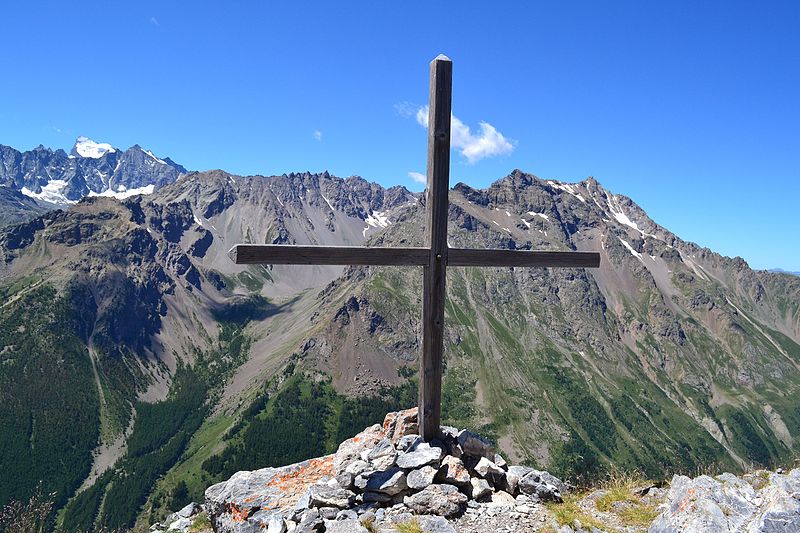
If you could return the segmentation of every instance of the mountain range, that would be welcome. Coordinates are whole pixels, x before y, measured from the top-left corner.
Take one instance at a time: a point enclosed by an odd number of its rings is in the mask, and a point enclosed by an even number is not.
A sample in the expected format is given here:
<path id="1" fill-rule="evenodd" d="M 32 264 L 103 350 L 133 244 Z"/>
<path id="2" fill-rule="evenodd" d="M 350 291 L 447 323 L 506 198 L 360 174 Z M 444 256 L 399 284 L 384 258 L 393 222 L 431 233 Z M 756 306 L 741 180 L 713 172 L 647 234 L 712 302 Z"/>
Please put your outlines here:
<path id="1" fill-rule="evenodd" d="M 79 140 L 72 157 L 42 148 L 21 154 L 3 146 L 3 183 L 24 194 L 11 194 L 15 202 L 56 189 L 68 204 L 0 229 L 0 405 L 0 503 L 28 497 L 39 488 L 56 494 L 57 521 L 66 531 L 144 526 L 235 471 L 293 462 L 322 454 L 391 410 L 415 405 L 416 359 L 421 343 L 421 275 L 415 268 L 236 266 L 226 252 L 235 243 L 421 246 L 425 221 L 424 198 L 401 187 L 385 188 L 360 178 L 307 173 L 242 177 L 221 171 L 193 172 L 135 147 L 125 151 Z M 609 191 L 591 177 L 577 183 L 545 180 L 517 169 L 483 190 L 460 183 L 450 190 L 449 244 L 458 247 L 598 251 L 602 258 L 600 269 L 451 268 L 448 273 L 443 416 L 448 425 L 474 428 L 491 437 L 511 460 L 542 467 L 580 483 L 612 468 L 637 469 L 652 477 L 695 470 L 781 464 L 797 457 L 800 430 L 800 278 L 752 269 L 740 258 L 728 258 L 683 240 L 651 219 L 632 199 Z M 152 193 L 122 198 L 105 197 L 152 186 Z"/>
<path id="2" fill-rule="evenodd" d="M 0 186 L 11 188 L 46 204 L 69 205 L 87 196 L 112 196 L 120 199 L 143 193 L 149 193 L 165 184 L 174 182 L 186 169 L 167 158 L 162 159 L 136 145 L 124 151 L 119 150 L 106 143 L 99 143 L 82 136 L 77 139 L 69 155 L 63 149 L 53 150 L 40 145 L 33 150 L 22 152 L 8 146 L 0 145 Z"/>

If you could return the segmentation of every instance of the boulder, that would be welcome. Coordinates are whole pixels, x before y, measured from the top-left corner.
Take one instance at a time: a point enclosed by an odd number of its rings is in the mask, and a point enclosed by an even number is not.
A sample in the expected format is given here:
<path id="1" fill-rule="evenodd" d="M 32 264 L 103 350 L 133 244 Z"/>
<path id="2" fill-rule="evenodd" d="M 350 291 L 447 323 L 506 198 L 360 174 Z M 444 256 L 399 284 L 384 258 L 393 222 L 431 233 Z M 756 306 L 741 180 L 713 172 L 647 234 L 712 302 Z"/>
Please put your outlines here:
<path id="1" fill-rule="evenodd" d="M 167 516 L 165 520 L 167 523 L 171 523 L 176 520 L 180 518 L 188 518 L 200 512 L 202 509 L 200 505 L 194 502 L 191 502 L 182 508 L 178 511 Z"/>
<path id="2" fill-rule="evenodd" d="M 408 487 L 413 490 L 421 490 L 432 484 L 437 473 L 437 469 L 431 466 L 426 465 L 418 469 L 408 472 L 406 480 Z"/>
<path id="3" fill-rule="evenodd" d="M 468 471 L 461 460 L 452 456 L 446 456 L 443 460 L 437 475 L 437 481 L 448 484 L 456 485 L 461 487 L 465 487 L 469 485 L 471 477 Z"/>
<path id="4" fill-rule="evenodd" d="M 382 428 L 385 436 L 391 439 L 392 443 L 396 443 L 404 436 L 419 433 L 417 420 L 418 414 L 418 408 L 413 408 L 397 412 L 388 413 L 384 420 Z"/>
<path id="5" fill-rule="evenodd" d="M 499 467 L 504 470 L 507 470 L 508 466 L 507 462 L 506 461 L 500 454 L 496 453 L 493 462 Z"/>
<path id="6" fill-rule="evenodd" d="M 489 484 L 485 479 L 477 478 L 471 478 L 471 496 L 473 500 L 478 500 L 492 492 L 492 490 Z"/>
<path id="7" fill-rule="evenodd" d="M 178 519 L 170 523 L 167 531 L 178 532 L 184 532 L 188 530 L 191 526 L 192 522 L 189 517 L 179 517 Z"/>
<path id="8" fill-rule="evenodd" d="M 366 480 L 364 488 L 364 492 L 378 492 L 393 496 L 407 489 L 406 475 L 404 471 L 399 468 L 395 467 L 385 471 L 372 473 Z"/>
<path id="9" fill-rule="evenodd" d="M 348 464 L 343 472 L 351 474 L 355 476 L 369 469 L 369 465 L 366 461 L 360 460 L 355 460 Z"/>
<path id="10" fill-rule="evenodd" d="M 397 525 L 416 521 L 419 525 L 420 529 L 425 533 L 456 533 L 455 529 L 445 517 L 433 515 L 426 515 L 416 516 L 409 513 L 400 513 L 402 514 L 392 516 L 388 519 L 392 526 L 380 529 L 381 533 L 395 533 L 400 530 Z"/>
<path id="11" fill-rule="evenodd" d="M 309 533 L 321 530 L 324 524 L 323 520 L 320 515 L 318 509 L 312 508 L 303 513 L 295 530 L 298 533 Z"/>
<path id="12" fill-rule="evenodd" d="M 562 501 L 562 495 L 567 492 L 567 487 L 565 483 L 548 472 L 536 470 L 532 468 L 523 466 L 510 466 L 505 474 L 508 493 L 514 494 L 518 491 L 523 494 L 545 501 Z"/>
<path id="13" fill-rule="evenodd" d="M 317 484 L 310 487 L 308 492 L 309 496 L 309 507 L 330 507 L 338 509 L 342 509 L 349 508 L 355 500 L 355 494 L 349 490 L 344 489 L 338 486 L 333 487 L 327 484 Z"/>
<path id="14" fill-rule="evenodd" d="M 352 473 L 346 471 L 336 475 L 335 478 L 339 486 L 344 489 L 353 490 L 355 477 Z"/>
<path id="15" fill-rule="evenodd" d="M 431 514 L 448 517 L 459 514 L 467 501 L 467 497 L 463 494 L 459 492 L 458 488 L 452 485 L 444 484 L 433 484 L 419 492 L 405 497 L 403 503 L 417 514 Z"/>
<path id="16" fill-rule="evenodd" d="M 347 509 L 345 510 L 341 510 L 336 516 L 335 520 L 347 520 L 351 519 L 356 520 L 358 519 L 358 514 L 355 510 L 351 509 Z"/>
<path id="17" fill-rule="evenodd" d="M 310 486 L 325 478 L 329 478 L 333 473 L 333 455 L 322 457 L 282 467 L 238 472 L 226 481 L 210 486 L 205 493 L 205 508 L 216 531 L 242 531 L 235 525 L 245 521 L 260 509 L 285 508 L 289 510 L 298 502 Z"/>
<path id="18" fill-rule="evenodd" d="M 438 468 L 442 455 L 442 449 L 438 447 L 434 447 L 427 443 L 423 442 L 419 442 L 407 451 L 399 453 L 397 456 L 396 463 L 399 468 L 412 469 L 419 468 L 426 465 L 433 465 Z"/>
<path id="19" fill-rule="evenodd" d="M 480 459 L 474 468 L 475 472 L 482 477 L 485 478 L 491 475 L 495 475 L 500 476 L 505 475 L 505 471 L 494 463 L 485 457 L 481 457 Z"/>
<path id="20" fill-rule="evenodd" d="M 490 441 L 474 433 L 464 429 L 459 432 L 457 438 L 457 442 L 464 454 L 470 455 L 476 457 L 485 457 L 489 459 L 493 459 L 495 454 L 494 453 L 493 446 Z"/>
<path id="21" fill-rule="evenodd" d="M 411 434 L 402 436 L 397 442 L 396 449 L 399 451 L 405 451 L 412 447 L 419 442 L 421 442 L 421 436 L 414 434 Z"/>
<path id="22" fill-rule="evenodd" d="M 496 506 L 515 506 L 517 503 L 516 499 L 510 494 L 504 491 L 498 491 L 491 494 L 490 504 Z"/>
<path id="23" fill-rule="evenodd" d="M 366 460 L 374 470 L 384 471 L 394 466 L 397 455 L 395 448 L 390 439 L 384 438 L 371 450 L 366 455 Z"/>
<path id="24" fill-rule="evenodd" d="M 286 533 L 287 529 L 285 520 L 279 516 L 272 516 L 269 521 L 266 529 L 266 533 Z"/>
<path id="25" fill-rule="evenodd" d="M 388 502 L 392 500 L 392 496 L 388 494 L 381 492 L 376 492 L 370 491 L 368 492 L 364 492 L 362 496 L 364 503 L 384 503 Z"/>

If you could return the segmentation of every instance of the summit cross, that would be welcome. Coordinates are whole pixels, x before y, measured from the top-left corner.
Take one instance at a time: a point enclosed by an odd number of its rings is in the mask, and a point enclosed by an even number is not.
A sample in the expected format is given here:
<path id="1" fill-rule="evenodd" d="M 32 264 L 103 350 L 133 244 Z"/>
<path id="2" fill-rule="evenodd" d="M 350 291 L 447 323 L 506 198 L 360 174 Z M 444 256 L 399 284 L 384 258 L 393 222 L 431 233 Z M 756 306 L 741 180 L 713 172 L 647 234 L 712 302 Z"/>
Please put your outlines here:
<path id="1" fill-rule="evenodd" d="M 488 249 L 470 249 L 450 248 L 447 243 L 447 234 L 452 84 L 452 61 L 444 55 L 439 55 L 430 63 L 430 86 L 428 128 L 427 192 L 427 247 L 372 248 L 364 247 L 238 244 L 230 250 L 229 255 L 236 264 L 412 266 L 423 266 L 423 346 L 419 375 L 418 421 L 420 434 L 426 442 L 440 436 L 441 397 L 446 268 L 450 266 L 549 267 L 597 268 L 600 263 L 600 254 L 592 252 L 564 252 Z"/>

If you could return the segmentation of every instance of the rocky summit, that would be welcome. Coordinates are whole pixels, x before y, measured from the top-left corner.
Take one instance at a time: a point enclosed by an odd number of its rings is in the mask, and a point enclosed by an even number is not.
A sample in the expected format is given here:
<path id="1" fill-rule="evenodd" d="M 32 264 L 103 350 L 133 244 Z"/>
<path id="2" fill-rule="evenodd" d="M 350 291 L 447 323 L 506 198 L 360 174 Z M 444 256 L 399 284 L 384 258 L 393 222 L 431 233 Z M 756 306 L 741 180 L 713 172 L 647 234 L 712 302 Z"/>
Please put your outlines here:
<path id="1" fill-rule="evenodd" d="M 153 533 L 212 530 L 219 533 L 294 532 L 362 533 L 367 532 L 391 533 L 409 531 L 437 533 L 465 532 L 482 533 L 534 531 L 568 533 L 607 531 L 663 533 L 784 532 L 800 532 L 800 469 L 771 472 L 760 470 L 740 477 L 727 473 L 716 476 L 702 475 L 694 479 L 675 474 L 668 488 L 633 478 L 616 479 L 592 490 L 577 490 L 546 471 L 508 464 L 488 440 L 468 430 L 444 426 L 440 438 L 426 444 L 417 433 L 417 409 L 388 413 L 382 424 L 375 424 L 341 443 L 336 453 L 286 466 L 239 472 L 206 490 L 204 504 L 191 503 L 150 528 Z"/>
<path id="2" fill-rule="evenodd" d="M 513 514 L 523 528 L 534 527 L 530 516 L 534 505 L 543 502 L 561 502 L 567 487 L 562 481 L 546 472 L 523 466 L 509 466 L 488 440 L 468 430 L 443 426 L 440 439 L 425 443 L 417 433 L 417 408 L 387 414 L 382 424 L 375 424 L 340 444 L 337 453 L 282 467 L 239 472 L 226 481 L 213 485 L 206 490 L 204 508 L 215 531 L 227 533 L 246 533 L 264 530 L 275 532 L 324 532 L 396 531 L 397 523 L 418 522 L 424 530 L 444 533 L 457 531 L 451 522 L 469 511 L 484 507 L 493 510 L 492 514 Z M 179 528 L 189 524 L 179 513 L 171 516 L 172 522 L 164 526 L 158 524 L 151 530 Z"/>

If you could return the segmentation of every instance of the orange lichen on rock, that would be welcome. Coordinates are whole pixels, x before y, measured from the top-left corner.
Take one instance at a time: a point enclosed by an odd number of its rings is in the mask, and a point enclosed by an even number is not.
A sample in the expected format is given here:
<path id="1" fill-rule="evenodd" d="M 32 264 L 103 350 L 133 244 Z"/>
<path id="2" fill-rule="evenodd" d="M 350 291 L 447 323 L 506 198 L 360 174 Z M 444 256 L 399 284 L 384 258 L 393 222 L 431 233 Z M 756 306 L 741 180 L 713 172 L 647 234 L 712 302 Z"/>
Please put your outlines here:
<path id="1" fill-rule="evenodd" d="M 238 523 L 242 523 L 246 521 L 251 510 L 247 508 L 243 509 L 239 509 L 239 507 L 234 504 L 229 504 L 228 509 L 231 515 L 232 520 Z"/>
<path id="2" fill-rule="evenodd" d="M 332 477 L 334 473 L 333 462 L 333 454 L 320 458 L 316 458 L 300 464 L 294 469 L 275 475 L 265 486 L 280 491 L 280 495 L 275 504 L 272 508 L 281 508 L 289 505 L 293 505 L 306 490 L 322 478 L 326 476 Z"/>

